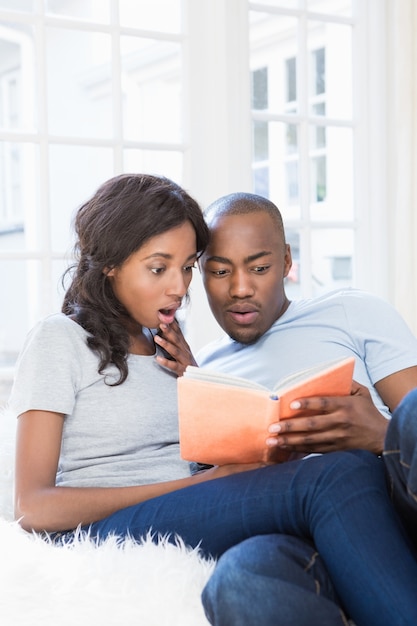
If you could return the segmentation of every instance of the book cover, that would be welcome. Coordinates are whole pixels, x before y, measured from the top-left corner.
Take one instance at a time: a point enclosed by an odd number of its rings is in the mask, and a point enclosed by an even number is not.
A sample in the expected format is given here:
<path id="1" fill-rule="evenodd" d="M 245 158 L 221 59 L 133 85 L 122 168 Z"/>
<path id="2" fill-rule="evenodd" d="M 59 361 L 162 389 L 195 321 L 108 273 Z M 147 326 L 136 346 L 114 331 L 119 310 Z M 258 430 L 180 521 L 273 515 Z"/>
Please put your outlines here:
<path id="1" fill-rule="evenodd" d="M 213 465 L 233 463 L 280 462 L 287 460 L 292 453 L 288 451 L 267 447 L 265 441 L 269 435 L 268 428 L 271 423 L 290 417 L 295 413 L 289 406 L 294 399 L 312 396 L 335 396 L 350 395 L 354 364 L 354 356 L 323 363 L 312 368 L 298 372 L 280 381 L 270 390 L 249 380 L 217 372 L 204 368 L 189 366 L 182 377 L 177 378 L 180 444 L 180 452 L 183 459 Z"/>

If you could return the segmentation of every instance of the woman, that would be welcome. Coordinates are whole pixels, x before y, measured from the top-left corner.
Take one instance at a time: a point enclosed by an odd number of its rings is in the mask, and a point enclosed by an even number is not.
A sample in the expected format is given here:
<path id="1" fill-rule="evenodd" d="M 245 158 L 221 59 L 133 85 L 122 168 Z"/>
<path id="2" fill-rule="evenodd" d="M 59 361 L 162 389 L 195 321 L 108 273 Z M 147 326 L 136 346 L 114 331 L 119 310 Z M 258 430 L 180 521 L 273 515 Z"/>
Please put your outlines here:
<path id="1" fill-rule="evenodd" d="M 207 229 L 198 205 L 181 187 L 161 177 L 125 174 L 107 181 L 76 213 L 77 264 L 60 314 L 49 316 L 32 330 L 21 353 L 11 403 L 18 417 L 15 488 L 15 514 L 24 529 L 51 533 L 53 537 L 69 541 L 77 528 L 99 539 L 111 534 L 141 538 L 149 532 L 180 537 L 215 557 L 251 536 L 286 533 L 315 541 L 347 610 L 359 626 L 415 624 L 417 620 L 417 562 L 412 558 L 387 495 L 381 465 L 369 452 L 342 452 L 280 465 L 233 465 L 211 468 L 191 476 L 188 464 L 179 457 L 176 397 L 176 378 L 193 359 L 174 318 L 190 284 L 193 265 L 207 243 Z M 168 346 L 176 361 L 167 360 L 159 350 Z M 167 336 L 169 341 L 155 335 L 158 329 Z M 264 598 L 260 598 L 260 624 Z"/>

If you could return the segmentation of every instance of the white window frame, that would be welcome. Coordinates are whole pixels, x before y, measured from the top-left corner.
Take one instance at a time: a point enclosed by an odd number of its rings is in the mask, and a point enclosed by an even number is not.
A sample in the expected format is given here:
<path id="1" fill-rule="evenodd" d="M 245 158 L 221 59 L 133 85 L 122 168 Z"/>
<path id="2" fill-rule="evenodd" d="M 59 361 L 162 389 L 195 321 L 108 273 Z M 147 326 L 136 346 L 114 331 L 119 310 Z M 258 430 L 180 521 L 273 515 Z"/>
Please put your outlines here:
<path id="1" fill-rule="evenodd" d="M 184 157 L 184 185 L 204 207 L 221 195 L 237 190 L 252 191 L 251 150 L 251 131 L 248 12 L 251 6 L 262 9 L 262 3 L 245 0 L 182 0 L 185 20 L 184 33 L 176 38 L 183 43 L 185 68 L 185 93 L 184 116 L 186 132 L 182 146 Z M 355 220 L 356 238 L 355 273 L 357 286 L 386 297 L 389 293 L 386 282 L 387 256 L 387 218 L 386 196 L 382 182 L 385 176 L 385 113 L 383 95 L 385 91 L 385 0 L 354 0 L 353 39 L 355 88 L 359 96 L 354 104 L 354 118 L 356 137 L 354 152 L 355 182 L 354 196 L 357 213 Z M 38 144 L 40 155 L 40 215 L 36 217 L 44 224 L 41 250 L 0 251 L 0 260 L 39 260 L 42 264 L 42 297 L 44 301 L 44 313 L 48 313 L 53 305 L 52 263 L 61 254 L 51 249 L 49 241 L 48 148 L 49 143 L 64 143 L 65 138 L 49 136 L 45 94 L 46 74 L 45 67 L 39 67 L 38 96 L 39 128 L 37 132 L 18 133 L 0 130 L 0 141 L 25 141 Z M 196 272 L 192 293 L 192 302 L 187 330 L 190 343 L 194 351 L 220 333 L 210 313 L 199 277 Z M 46 24 L 55 24 L 61 18 L 43 17 L 43 0 L 36 0 L 36 10 L 32 16 L 0 10 L 0 20 L 32 22 L 38 26 L 36 42 L 38 58 L 45 60 L 46 49 L 42 30 Z M 115 174 L 122 170 L 121 98 L 116 80 L 113 91 L 115 126 L 119 129 L 112 143 Z M 113 45 L 117 48 L 122 29 L 116 25 L 96 24 L 97 28 L 113 34 Z M 305 259 L 310 257 L 309 226 L 303 232 L 301 244 Z M 90 23 L 73 20 L 74 27 L 90 29 Z M 116 55 L 114 61 L 116 73 L 120 72 L 120 61 Z M 88 145 L 101 146 L 106 142 L 88 140 Z M 112 0 L 113 11 L 117 11 L 117 0 Z M 303 295 L 309 296 L 308 286 Z"/>

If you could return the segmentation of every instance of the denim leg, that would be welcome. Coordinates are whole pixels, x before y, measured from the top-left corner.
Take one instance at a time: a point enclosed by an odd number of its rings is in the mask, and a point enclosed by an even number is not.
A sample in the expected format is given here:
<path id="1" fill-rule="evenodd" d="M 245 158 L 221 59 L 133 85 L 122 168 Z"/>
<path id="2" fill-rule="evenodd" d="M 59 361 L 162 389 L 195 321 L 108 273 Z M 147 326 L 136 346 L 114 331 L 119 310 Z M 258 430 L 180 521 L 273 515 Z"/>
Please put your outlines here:
<path id="1" fill-rule="evenodd" d="M 229 548 L 252 536 L 267 534 L 288 534 L 313 540 L 324 562 L 343 605 L 358 626 L 415 626 L 417 622 L 417 561 L 410 552 L 409 543 L 388 495 L 383 462 L 367 451 L 330 452 L 324 455 L 240 473 L 194 485 L 116 512 L 107 518 L 91 525 L 91 535 L 105 538 L 108 534 L 129 535 L 139 540 L 150 531 L 175 538 L 175 534 L 181 536 L 186 544 L 200 546 L 203 553 L 219 556 Z"/>
<path id="2" fill-rule="evenodd" d="M 405 396 L 394 412 L 388 427 L 385 443 L 383 457 L 387 471 L 391 496 L 403 522 L 409 533 L 415 546 L 417 547 L 417 388 Z"/>
<path id="3" fill-rule="evenodd" d="M 295 537 L 275 534 L 252 537 L 231 548 L 221 556 L 211 577 L 203 590 L 202 599 L 207 618 L 213 626 L 347 626 L 348 621 L 340 607 L 338 598 L 326 569 L 313 544 Z"/>

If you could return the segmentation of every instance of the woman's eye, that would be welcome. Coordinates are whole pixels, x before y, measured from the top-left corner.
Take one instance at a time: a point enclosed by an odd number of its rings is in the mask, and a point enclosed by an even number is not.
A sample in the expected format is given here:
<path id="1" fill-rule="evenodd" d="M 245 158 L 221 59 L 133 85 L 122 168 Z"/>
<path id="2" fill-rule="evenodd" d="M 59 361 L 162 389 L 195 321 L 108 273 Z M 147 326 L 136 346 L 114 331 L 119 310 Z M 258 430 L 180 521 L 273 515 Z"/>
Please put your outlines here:
<path id="1" fill-rule="evenodd" d="M 193 272 L 191 271 L 195 268 L 195 264 L 190 264 L 192 265 L 186 266 L 185 265 L 184 270 L 186 273 Z"/>
<path id="2" fill-rule="evenodd" d="M 164 267 L 160 267 L 156 268 L 151 268 L 151 272 L 158 275 L 158 274 L 162 273 L 165 269 Z"/>

